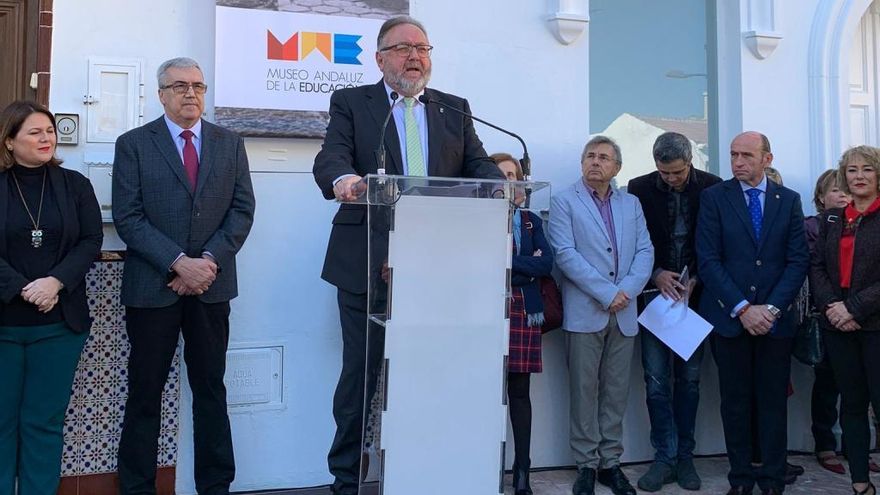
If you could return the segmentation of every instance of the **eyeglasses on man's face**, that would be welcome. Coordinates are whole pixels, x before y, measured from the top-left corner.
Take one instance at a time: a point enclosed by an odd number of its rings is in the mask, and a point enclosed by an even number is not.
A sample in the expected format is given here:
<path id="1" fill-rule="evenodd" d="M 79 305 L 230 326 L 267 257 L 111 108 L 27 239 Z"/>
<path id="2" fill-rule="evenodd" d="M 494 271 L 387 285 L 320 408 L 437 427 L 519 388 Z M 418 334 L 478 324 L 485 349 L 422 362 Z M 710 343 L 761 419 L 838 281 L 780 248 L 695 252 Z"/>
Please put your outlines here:
<path id="1" fill-rule="evenodd" d="M 176 82 L 171 84 L 159 87 L 162 89 L 171 89 L 176 95 L 183 95 L 188 93 L 191 88 L 196 95 L 204 95 L 209 87 L 205 84 L 200 82 L 192 83 Z"/>
<path id="2" fill-rule="evenodd" d="M 379 49 L 380 52 L 386 52 L 391 51 L 399 57 L 408 57 L 414 48 L 418 56 L 422 58 L 429 58 L 434 47 L 426 44 L 419 44 L 415 45 L 407 43 L 400 43 L 398 44 Z"/>
<path id="3" fill-rule="evenodd" d="M 587 160 L 591 161 L 598 158 L 598 161 L 602 163 L 615 162 L 617 159 L 607 154 L 601 153 L 603 154 L 598 154 L 594 152 L 589 152 L 584 156 Z"/>

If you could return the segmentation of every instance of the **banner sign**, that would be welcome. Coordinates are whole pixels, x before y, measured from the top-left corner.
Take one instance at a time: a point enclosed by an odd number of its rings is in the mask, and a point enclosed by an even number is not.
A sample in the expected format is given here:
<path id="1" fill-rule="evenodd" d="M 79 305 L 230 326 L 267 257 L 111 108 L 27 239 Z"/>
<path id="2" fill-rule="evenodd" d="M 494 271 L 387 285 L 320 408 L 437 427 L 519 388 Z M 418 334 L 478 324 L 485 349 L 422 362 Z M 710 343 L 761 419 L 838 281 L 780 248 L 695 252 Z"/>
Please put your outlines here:
<path id="1" fill-rule="evenodd" d="M 325 15 L 315 12 L 294 12 L 225 6 L 217 4 L 216 14 L 215 77 L 213 86 L 216 122 L 248 136 L 299 137 L 323 138 L 327 121 L 330 95 L 337 89 L 375 83 L 383 77 L 375 62 L 376 38 L 384 18 Z M 365 2 L 352 0 L 351 4 L 361 4 Z M 334 4 L 347 3 L 341 0 Z"/>

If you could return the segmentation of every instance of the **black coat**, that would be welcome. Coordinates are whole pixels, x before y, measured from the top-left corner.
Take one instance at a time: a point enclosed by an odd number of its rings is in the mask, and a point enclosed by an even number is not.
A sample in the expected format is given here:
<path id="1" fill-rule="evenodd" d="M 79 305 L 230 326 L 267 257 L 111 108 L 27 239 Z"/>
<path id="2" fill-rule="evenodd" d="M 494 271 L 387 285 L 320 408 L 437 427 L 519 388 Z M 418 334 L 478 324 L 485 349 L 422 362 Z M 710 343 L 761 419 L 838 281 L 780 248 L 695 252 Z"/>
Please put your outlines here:
<path id="1" fill-rule="evenodd" d="M 880 247 L 880 213 L 876 213 L 863 218 L 856 231 L 851 283 L 848 295 L 844 298 L 840 283 L 839 245 L 845 221 L 844 211 L 841 207 L 828 210 L 819 217 L 819 233 L 812 256 L 810 274 L 810 286 L 816 306 L 819 310 L 823 327 L 830 330 L 835 329 L 825 317 L 824 308 L 832 302 L 843 301 L 847 309 L 863 330 L 880 330 Z"/>
<path id="2" fill-rule="evenodd" d="M 86 295 L 85 276 L 100 251 L 103 238 L 101 213 L 93 188 L 87 178 L 75 171 L 54 166 L 48 166 L 48 177 L 62 220 L 62 233 L 59 251 L 56 255 L 55 264 L 45 276 L 53 276 L 63 283 L 64 287 L 59 293 L 59 303 L 65 323 L 76 332 L 89 331 L 91 323 Z M 10 266 L 6 261 L 8 257 L 5 227 L 0 232 L 0 311 L 21 292 L 30 281 Z M 9 196 L 7 187 L 0 187 L 0 216 L 5 226 L 9 202 L 17 199 Z M 0 184 L 6 185 L 6 171 L 0 171 Z"/>
<path id="3" fill-rule="evenodd" d="M 653 271 L 659 268 L 672 271 L 671 267 L 662 266 L 664 255 L 668 252 L 672 234 L 669 223 L 668 212 L 668 203 L 669 193 L 658 188 L 657 184 L 660 179 L 658 170 L 633 179 L 628 183 L 627 192 L 636 196 L 639 200 L 643 209 L 648 229 L 655 253 Z M 697 264 L 695 246 L 695 233 L 699 208 L 700 196 L 703 190 L 722 181 L 722 179 L 712 174 L 692 168 L 688 181 L 687 191 L 688 205 L 688 221 L 691 231 L 687 247 L 693 255 L 688 271 L 691 277 L 697 276 Z M 690 298 L 690 305 L 696 309 L 698 301 L 700 288 Z M 647 288 L 656 288 L 651 278 L 648 283 Z"/>

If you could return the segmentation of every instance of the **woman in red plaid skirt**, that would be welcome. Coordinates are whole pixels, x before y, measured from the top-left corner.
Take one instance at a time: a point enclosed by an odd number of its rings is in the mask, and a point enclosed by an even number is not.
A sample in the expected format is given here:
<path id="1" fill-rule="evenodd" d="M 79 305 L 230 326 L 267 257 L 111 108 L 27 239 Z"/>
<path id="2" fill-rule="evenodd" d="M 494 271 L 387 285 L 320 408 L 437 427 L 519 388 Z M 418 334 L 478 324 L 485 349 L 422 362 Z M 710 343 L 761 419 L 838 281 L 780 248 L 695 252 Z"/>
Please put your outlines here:
<path id="1" fill-rule="evenodd" d="M 553 263 L 553 253 L 544 235 L 540 216 L 518 208 L 513 215 L 513 248 L 509 319 L 510 324 L 509 352 L 507 381 L 508 407 L 513 433 L 515 457 L 513 467 L 513 485 L 516 495 L 532 495 L 529 483 L 531 418 L 530 385 L 530 374 L 542 372 L 541 347 L 541 327 L 544 321 L 543 308 L 539 283 L 539 277 L 550 275 Z M 509 180 L 523 180 L 523 173 L 519 162 L 509 154 L 500 153 L 490 156 Z"/>

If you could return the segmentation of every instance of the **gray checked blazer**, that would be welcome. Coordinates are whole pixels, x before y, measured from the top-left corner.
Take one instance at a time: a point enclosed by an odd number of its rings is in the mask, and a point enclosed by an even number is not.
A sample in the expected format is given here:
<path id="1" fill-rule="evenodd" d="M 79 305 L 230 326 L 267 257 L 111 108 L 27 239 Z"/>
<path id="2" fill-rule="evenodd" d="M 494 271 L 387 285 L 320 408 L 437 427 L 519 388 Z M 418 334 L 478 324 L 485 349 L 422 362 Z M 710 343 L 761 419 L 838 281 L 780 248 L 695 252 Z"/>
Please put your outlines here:
<path id="1" fill-rule="evenodd" d="M 610 240 L 600 213 L 581 179 L 551 198 L 549 227 L 550 241 L 556 252 L 555 262 L 563 275 L 561 282 L 564 312 L 563 330 L 584 333 L 599 332 L 607 326 L 610 314 L 608 309 L 619 290 L 626 292 L 631 298 L 630 304 L 616 315 L 621 332 L 628 337 L 638 333 L 636 301 L 649 279 L 653 269 L 654 251 L 640 203 L 636 197 L 615 188 L 611 197 L 611 205 L 618 256 L 618 268 L 616 272 Z"/>
<path id="2" fill-rule="evenodd" d="M 191 257 L 199 257 L 206 251 L 212 254 L 219 267 L 217 278 L 207 291 L 198 297 L 205 303 L 225 302 L 237 296 L 235 256 L 245 241 L 253 222 L 255 201 L 244 143 L 237 134 L 202 120 L 200 163 L 195 193 L 191 192 L 181 159 L 164 119 L 160 118 L 122 135 L 116 141 L 112 186 L 112 213 L 118 234 L 127 246 L 121 297 L 123 305 L 144 308 L 164 307 L 175 303 L 179 296 L 166 286 L 173 274 L 168 270 L 181 252 Z"/>

